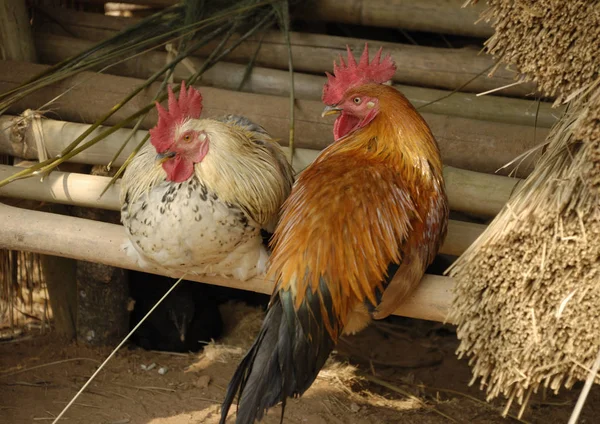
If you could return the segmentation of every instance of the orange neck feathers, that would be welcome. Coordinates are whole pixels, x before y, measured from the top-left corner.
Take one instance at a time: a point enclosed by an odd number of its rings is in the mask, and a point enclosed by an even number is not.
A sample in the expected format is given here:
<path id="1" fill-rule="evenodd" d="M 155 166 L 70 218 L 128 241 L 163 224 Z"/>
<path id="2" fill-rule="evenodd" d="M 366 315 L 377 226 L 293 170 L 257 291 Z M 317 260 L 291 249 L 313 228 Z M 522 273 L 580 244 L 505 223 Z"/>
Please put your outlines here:
<path id="1" fill-rule="evenodd" d="M 442 174 L 442 164 L 438 146 L 427 124 L 405 96 L 391 86 L 377 84 L 367 84 L 351 90 L 347 97 L 363 94 L 377 97 L 379 101 L 379 112 L 373 121 L 363 128 L 336 142 L 323 151 L 317 160 L 321 160 L 332 154 L 347 151 L 361 151 L 368 157 L 392 161 L 391 165 L 410 175 L 415 171 L 425 167 L 431 169 L 435 177 L 440 178 Z M 424 160 L 428 162 L 428 166 L 421 162 Z"/>

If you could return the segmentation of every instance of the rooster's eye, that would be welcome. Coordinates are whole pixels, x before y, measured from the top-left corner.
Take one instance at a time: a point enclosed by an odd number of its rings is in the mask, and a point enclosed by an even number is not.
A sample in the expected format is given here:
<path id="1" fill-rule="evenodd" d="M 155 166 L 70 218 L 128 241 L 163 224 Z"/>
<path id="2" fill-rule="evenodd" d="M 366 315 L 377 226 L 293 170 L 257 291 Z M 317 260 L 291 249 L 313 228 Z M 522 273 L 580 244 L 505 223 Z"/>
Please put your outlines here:
<path id="1" fill-rule="evenodd" d="M 361 103 L 361 99 L 360 97 L 356 97 L 353 99 L 354 103 L 359 104 Z"/>
<path id="2" fill-rule="evenodd" d="M 183 137 L 183 141 L 188 142 L 190 142 L 192 140 L 192 136 L 189 134 L 185 134 Z"/>

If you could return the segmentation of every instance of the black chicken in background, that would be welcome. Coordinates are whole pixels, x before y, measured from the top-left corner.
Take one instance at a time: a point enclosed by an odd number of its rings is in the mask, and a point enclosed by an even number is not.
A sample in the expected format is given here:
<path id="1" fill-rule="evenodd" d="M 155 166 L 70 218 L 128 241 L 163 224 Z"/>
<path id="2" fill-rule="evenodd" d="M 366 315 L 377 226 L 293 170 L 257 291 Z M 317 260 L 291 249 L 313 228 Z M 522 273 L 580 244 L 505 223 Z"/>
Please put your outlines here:
<path id="1" fill-rule="evenodd" d="M 223 327 L 222 320 L 214 290 L 211 286 L 183 280 L 178 285 L 133 334 L 131 340 L 136 344 L 144 349 L 176 352 L 199 352 L 205 344 L 220 337 Z M 130 295 L 135 302 L 130 319 L 130 328 L 134 327 L 156 303 L 172 285 L 176 280 L 168 277 L 131 271 L 130 276 Z"/>

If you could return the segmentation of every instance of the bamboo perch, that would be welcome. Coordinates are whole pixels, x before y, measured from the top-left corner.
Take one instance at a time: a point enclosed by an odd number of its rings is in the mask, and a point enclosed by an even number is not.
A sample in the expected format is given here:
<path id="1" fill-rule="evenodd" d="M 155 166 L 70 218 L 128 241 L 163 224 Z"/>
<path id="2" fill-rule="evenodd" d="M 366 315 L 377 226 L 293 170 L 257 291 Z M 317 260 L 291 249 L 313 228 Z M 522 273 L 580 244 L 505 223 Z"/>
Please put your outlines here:
<path id="1" fill-rule="evenodd" d="M 119 194 L 120 188 L 120 180 L 110 187 L 102 197 L 99 197 L 112 178 L 78 173 L 67 173 L 55 171 L 42 180 L 35 177 L 16 181 L 0 188 L 0 197 L 31 200 L 71 205 L 92 208 L 97 208 L 116 211 L 120 210 Z M 0 165 L 0 180 L 7 177 L 22 169 L 14 166 Z"/>
<path id="2" fill-rule="evenodd" d="M 521 180 L 519 179 L 481 173 L 445 166 L 444 174 L 451 210 L 492 217 L 498 213 Z M 35 137 L 31 124 L 19 130 L 14 127 L 16 117 L 0 116 L 0 154 L 8 154 L 26 159 L 38 159 Z M 39 121 L 44 143 L 49 157 L 55 157 L 74 139 L 88 128 L 88 125 L 43 119 Z M 71 158 L 71 162 L 98 165 L 106 165 L 131 131 L 127 129 L 120 129 L 96 145 Z M 304 149 L 295 149 L 294 165 L 296 172 L 301 171 L 313 161 L 320 152 L 316 150 Z M 121 166 L 133 149 L 145 136 L 147 132 L 141 130 L 136 132 L 129 144 L 116 159 L 114 166 Z M 23 186 L 23 190 L 16 188 L 20 184 L 24 184 L 26 180 L 13 182 L 0 190 L 13 190 L 17 197 L 32 186 Z M 17 169 L 3 167 L 0 179 L 7 177 L 15 173 Z M 93 137 L 106 127 L 101 127 L 89 136 Z"/>
<path id="3" fill-rule="evenodd" d="M 0 196 L 21 199 L 25 199 L 119 211 L 120 207 L 119 199 L 120 179 L 100 198 L 100 195 L 109 182 L 111 178 L 73 173 L 53 172 L 41 182 L 36 178 L 19 180 L 0 188 Z M 446 242 L 442 248 L 442 253 L 457 256 L 463 253 L 475 240 L 485 228 L 485 225 L 456 221 L 450 221 L 449 230 Z M 19 168 L 0 164 L 0 179 L 5 178 L 15 173 Z"/>
<path id="4" fill-rule="evenodd" d="M 410 45 L 388 42 L 305 33 L 290 32 L 295 71 L 322 74 L 326 71 L 331 71 L 332 62 L 341 54 L 345 54 L 346 45 L 350 46 L 354 52 L 362 52 L 365 42 L 369 41 L 372 48 L 383 47 L 385 52 L 391 54 L 397 66 L 394 82 L 403 84 L 452 90 L 459 88 L 468 81 L 476 78 L 460 91 L 478 93 L 506 86 L 516 81 L 517 74 L 500 66 L 490 78 L 487 74 L 495 64 L 493 57 L 479 54 L 479 49 L 470 48 L 452 49 Z M 79 12 L 62 8 L 46 8 L 42 11 L 52 19 L 39 23 L 37 30 L 62 35 L 74 36 L 94 41 L 100 41 L 115 34 L 117 30 L 136 21 L 132 19 L 119 19 L 98 14 Z M 288 70 L 287 45 L 280 31 L 269 31 L 264 38 L 255 64 L 269 68 Z M 227 56 L 226 60 L 243 64 L 247 64 L 254 55 L 262 35 L 258 35 L 243 43 Z M 526 96 L 535 91 L 535 85 L 531 83 L 524 83 L 504 89 L 495 94 L 506 96 Z M 197 55 L 206 57 L 213 51 L 217 42 L 208 45 L 198 51 Z"/>
<path id="5" fill-rule="evenodd" d="M 54 214 L 17 208 L 0 204 L 0 219 L 3 224 L 0 228 L 0 248 L 4 248 L 48 254 L 103 264 L 133 270 L 149 271 L 138 267 L 134 260 L 120 249 L 126 238 L 124 228 L 118 225 Z M 447 312 L 452 301 L 453 281 L 448 277 L 426 275 L 419 288 L 395 314 L 410 317 L 444 322 Z M 273 283 L 257 278 L 245 282 L 219 277 L 199 277 L 192 275 L 185 275 L 186 279 L 245 290 L 268 294 L 272 293 Z M 177 278 L 181 275 L 172 274 L 171 277 Z"/>
<path id="6" fill-rule="evenodd" d="M 545 129 L 490 122 L 425 113 L 423 116 L 431 128 L 439 144 L 444 164 L 480 172 L 492 173 L 525 151 L 541 144 L 549 130 Z M 136 79 L 85 72 L 61 82 L 35 92 L 10 107 L 8 113 L 19 113 L 29 108 L 36 109 L 57 98 L 55 103 L 46 108 L 66 120 L 78 122 L 93 122 L 120 101 L 134 88 L 143 82 Z M 262 125 L 276 138 L 281 140 L 283 144 L 287 143 L 289 133 L 288 98 L 228 91 L 205 86 L 202 90 L 204 101 L 203 116 L 209 118 L 231 113 L 244 115 Z M 323 106 L 321 102 L 305 100 L 297 100 L 295 130 L 297 147 L 320 150 L 331 143 L 333 119 L 322 119 L 321 114 Z M 18 62 L 0 62 L 0 93 L 12 88 L 48 67 Z M 106 121 L 106 125 L 114 125 L 151 101 L 152 95 L 158 88 L 158 83 L 138 95 L 128 104 Z M 148 129 L 156 123 L 156 113 L 153 109 L 143 122 L 141 128 Z M 533 155 L 521 167 L 521 176 L 527 175 L 537 155 Z M 502 170 L 506 175 L 510 170 Z"/>
<path id="7" fill-rule="evenodd" d="M 413 0 L 310 0 L 298 5 L 295 9 L 295 16 L 302 19 L 315 20 L 379 27 L 402 28 L 410 30 L 436 32 L 486 38 L 493 34 L 491 27 L 485 22 L 475 23 L 479 18 L 479 14 L 486 9 L 485 4 L 479 3 L 473 6 L 463 8 L 464 0 L 421 0 L 417 2 Z M 128 0 L 128 3 L 166 7 L 175 4 L 179 0 Z M 103 3 L 107 0 L 83 0 L 93 3 Z"/>
<path id="8" fill-rule="evenodd" d="M 538 105 L 536 101 L 496 96 L 482 96 L 478 97 L 473 94 L 458 92 L 451 95 L 449 91 L 395 84 L 396 88 L 406 95 L 413 105 L 418 108 L 430 104 L 420 111 L 432 113 L 489 121 L 549 128 L 554 124 L 565 107 L 552 108 L 550 103 L 542 102 Z M 44 33 L 37 33 L 35 40 L 41 63 L 55 64 L 92 47 L 95 43 L 87 40 Z M 242 90 L 246 92 L 283 96 L 289 96 L 289 75 L 287 71 L 260 67 L 254 67 Z M 106 73 L 137 78 L 147 78 L 164 66 L 167 59 L 167 52 L 152 51 L 106 69 Z M 237 90 L 246 70 L 246 65 L 227 62 L 219 62 L 204 74 L 201 81 L 202 85 L 232 90 Z M 323 76 L 295 72 L 295 95 L 296 99 L 321 100 L 322 88 L 327 79 Z M 174 76 L 176 81 L 187 78 L 191 72 L 182 63 L 175 68 Z M 190 57 L 190 61 L 197 70 L 203 65 L 204 60 Z"/>

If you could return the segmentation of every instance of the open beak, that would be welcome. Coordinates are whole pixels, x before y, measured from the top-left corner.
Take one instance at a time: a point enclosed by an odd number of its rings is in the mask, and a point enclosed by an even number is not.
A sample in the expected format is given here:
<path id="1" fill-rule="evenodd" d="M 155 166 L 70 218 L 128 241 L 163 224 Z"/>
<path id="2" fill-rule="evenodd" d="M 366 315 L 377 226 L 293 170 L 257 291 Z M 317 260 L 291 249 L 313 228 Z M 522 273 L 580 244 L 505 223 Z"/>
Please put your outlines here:
<path id="1" fill-rule="evenodd" d="M 156 159 L 160 164 L 162 164 L 168 160 L 171 159 L 176 156 L 176 152 L 166 151 L 165 152 L 157 154 Z"/>
<path id="2" fill-rule="evenodd" d="M 342 112 L 342 109 L 334 106 L 326 106 L 323 111 L 321 116 L 323 117 L 335 114 L 338 114 Z"/>

